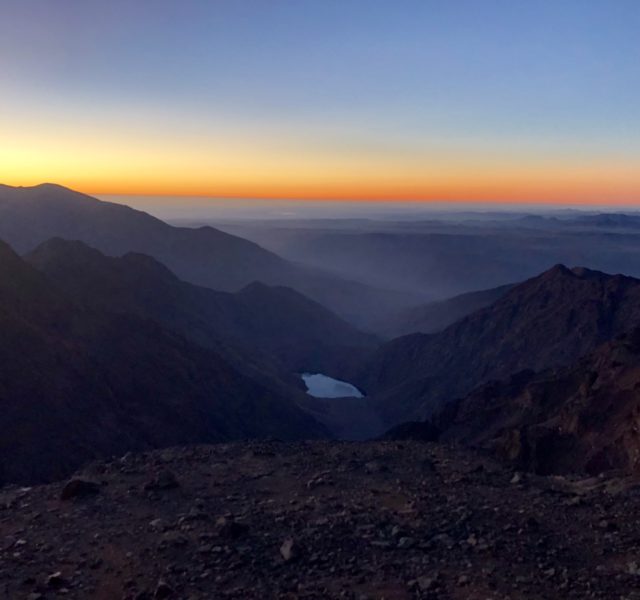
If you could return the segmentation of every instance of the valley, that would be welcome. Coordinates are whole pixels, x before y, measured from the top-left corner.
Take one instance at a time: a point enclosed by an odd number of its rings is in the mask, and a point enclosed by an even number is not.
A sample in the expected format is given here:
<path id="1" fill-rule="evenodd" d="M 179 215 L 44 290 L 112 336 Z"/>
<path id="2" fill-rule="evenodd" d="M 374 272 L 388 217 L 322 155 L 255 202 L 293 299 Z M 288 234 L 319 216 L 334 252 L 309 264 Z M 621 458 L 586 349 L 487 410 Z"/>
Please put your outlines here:
<path id="1" fill-rule="evenodd" d="M 48 452 L 59 464 L 36 463 L 38 444 L 26 452 L 19 437 L 5 436 L 1 472 L 5 482 L 49 480 L 109 451 L 142 450 L 175 443 L 225 441 L 244 436 L 276 435 L 288 439 L 319 437 L 360 440 L 375 438 L 399 424 L 427 419 L 437 424 L 445 437 L 487 447 L 488 441 L 469 440 L 458 414 L 451 422 L 452 407 L 464 406 L 471 419 L 484 419 L 472 399 L 490 382 L 518 376 L 520 372 L 570 368 L 586 355 L 640 327 L 640 279 L 577 267 L 572 269 L 559 264 L 530 279 L 389 313 L 376 329 L 388 333 L 375 335 L 357 327 L 359 319 L 348 320 L 303 293 L 306 283 L 296 288 L 266 283 L 273 271 L 261 269 L 257 279 L 233 292 L 192 283 L 161 262 L 164 257 L 173 265 L 184 248 L 154 245 L 154 230 L 193 239 L 189 251 L 214 265 L 212 273 L 245 260 L 256 266 L 246 252 L 281 268 L 289 263 L 253 244 L 211 228 L 173 228 L 144 213 L 100 201 L 57 186 L 46 185 L 33 188 L 3 188 L 0 201 L 4 216 L 16 226 L 9 237 L 25 252 L 22 258 L 6 245 L 2 257 L 6 341 L 12 327 L 42 341 L 42 360 L 49 360 L 46 349 L 57 335 L 59 360 L 75 346 L 94 367 L 76 369 L 61 377 L 52 364 L 41 369 L 52 374 L 49 393 L 33 379 L 26 388 L 19 374 L 29 372 L 25 354 L 8 355 L 4 390 L 14 419 L 33 432 L 53 431 L 64 422 L 38 423 L 36 415 L 50 403 L 63 402 L 60 417 L 73 420 L 76 440 L 64 454 L 58 449 Z M 634 219 L 523 219 L 532 228 L 572 233 L 577 227 L 633 230 Z M 118 433 L 87 444 L 84 422 L 99 406 Z M 149 425 L 153 403 L 164 397 L 169 414 L 180 414 L 180 433 Z M 125 381 L 118 365 L 150 341 L 161 353 L 152 359 L 143 353 Z M 493 231 L 516 218 L 508 215 L 501 219 L 467 217 L 464 226 Z M 522 425 L 503 423 L 493 411 L 495 444 Z M 189 353 L 189 369 L 178 375 L 162 366 L 173 354 L 181 359 Z M 89 389 L 98 403 L 83 416 L 73 405 Z M 208 360 L 220 374 L 214 396 L 205 391 L 209 374 Z M 603 437 L 595 449 L 616 457 L 620 451 L 616 441 L 610 451 Z M 634 470 L 634 463 L 612 458 L 602 464 Z M 415 327 L 416 331 L 389 339 L 390 331 Z M 122 392 L 111 382 L 98 394 L 103 377 L 114 377 Z M 193 420 L 189 425 L 189 396 L 195 393 Z M 256 389 L 249 399 L 234 382 Z M 134 389 L 142 390 L 143 398 L 123 400 Z M 120 327 L 129 332 L 127 338 L 110 335 Z M 619 442 L 626 452 L 635 452 L 633 442 Z M 35 243 L 46 233 L 54 236 L 28 248 L 28 239 Z M 552 418 L 544 405 L 537 420 Z M 634 412 L 633 399 L 625 400 L 624 410 Z M 323 293 L 339 293 L 340 281 Z M 45 436 L 52 448 L 58 448 L 56 437 Z M 445 230 L 455 226 L 445 219 L 440 224 Z M 197 249 L 203 235 L 212 241 Z M 140 253 L 141 243 L 156 254 Z M 586 468 L 569 460 L 567 468 Z M 63 237 L 78 234 L 87 241 Z M 46 231 L 36 224 L 46 219 Z M 401 226 L 390 222 L 390 231 Z M 263 414 L 258 422 L 251 414 Z"/>
<path id="2" fill-rule="evenodd" d="M 0 396 L 4 410 L 0 428 L 0 534 L 4 540 L 0 587 L 9 598 L 209 598 L 212 587 L 224 597 L 389 598 L 546 598 L 562 588 L 565 597 L 607 598 L 624 593 L 636 576 L 636 541 L 627 518 L 635 514 L 639 463 L 640 279 L 557 263 L 530 278 L 522 263 L 509 283 L 479 290 L 459 271 L 459 296 L 415 303 L 412 293 L 391 308 L 375 298 L 358 313 L 351 290 L 394 284 L 370 279 L 355 269 L 316 271 L 312 261 L 293 263 L 241 238 L 209 228 L 173 228 L 146 214 L 89 198 L 53 185 L 19 190 L 1 189 L 0 206 L 8 220 L 0 227 L 17 248 L 0 244 Z M 175 246 L 153 243 L 155 228 L 177 239 Z M 78 535 L 78 528 L 94 531 L 93 541 Z M 617 227 L 621 220 L 610 218 L 602 227 Z M 576 225 L 562 222 L 561 235 Z M 225 280 L 227 265 L 236 273 Z"/>

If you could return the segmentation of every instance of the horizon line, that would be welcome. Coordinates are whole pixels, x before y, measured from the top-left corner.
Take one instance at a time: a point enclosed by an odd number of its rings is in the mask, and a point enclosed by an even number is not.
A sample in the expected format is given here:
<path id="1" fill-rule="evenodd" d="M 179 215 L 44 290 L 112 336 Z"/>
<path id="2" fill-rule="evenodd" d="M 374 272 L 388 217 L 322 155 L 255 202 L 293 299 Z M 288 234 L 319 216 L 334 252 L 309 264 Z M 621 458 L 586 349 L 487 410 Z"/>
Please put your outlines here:
<path id="1" fill-rule="evenodd" d="M 168 200 L 173 198 L 192 199 L 202 202 L 208 201 L 240 201 L 267 202 L 342 204 L 410 205 L 417 206 L 453 205 L 457 206 L 466 205 L 494 205 L 519 207 L 536 206 L 551 208 L 576 207 L 596 208 L 600 207 L 607 208 L 624 207 L 640 209 L 640 198 L 631 200 L 611 199 L 613 200 L 555 199 L 525 198 L 520 199 L 492 198 L 421 198 L 396 196 L 392 197 L 343 197 L 321 196 L 294 196 L 217 194 L 195 193 L 179 193 L 163 192 L 159 193 L 139 192 L 88 192 L 88 194 L 101 197 L 143 199 L 151 199 L 155 198 Z"/>
<path id="2" fill-rule="evenodd" d="M 80 184 L 56 183 L 52 181 L 43 181 L 38 183 L 22 184 L 0 184 L 16 188 L 32 188 L 48 185 L 64 187 L 93 197 L 144 198 L 190 198 L 202 201 L 207 200 L 221 201 L 228 200 L 267 202 L 332 203 L 372 204 L 443 205 L 474 205 L 491 204 L 498 205 L 559 207 L 563 206 L 608 207 L 640 207 L 640 197 L 631 199 L 607 198 L 603 193 L 602 198 L 583 198 L 579 197 L 559 198 L 544 198 L 539 196 L 489 197 L 432 196 L 397 195 L 386 194 L 377 196 L 353 195 L 339 196 L 334 193 L 320 194 L 300 194 L 296 195 L 221 193 L 183 191 L 185 192 L 159 191 L 104 191 Z"/>

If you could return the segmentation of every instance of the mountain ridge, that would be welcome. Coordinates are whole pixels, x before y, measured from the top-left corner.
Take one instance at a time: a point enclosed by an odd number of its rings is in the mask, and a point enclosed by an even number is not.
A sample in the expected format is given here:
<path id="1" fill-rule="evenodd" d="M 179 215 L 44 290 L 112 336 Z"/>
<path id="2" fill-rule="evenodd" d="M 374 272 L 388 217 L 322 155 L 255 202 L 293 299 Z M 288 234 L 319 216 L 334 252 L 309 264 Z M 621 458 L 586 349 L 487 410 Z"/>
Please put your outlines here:
<path id="1" fill-rule="evenodd" d="M 391 316 L 383 326 L 383 331 L 391 338 L 399 337 L 413 333 L 435 333 L 441 331 L 458 320 L 474 312 L 491 304 L 513 288 L 515 284 L 507 284 L 493 288 L 468 292 L 440 300 L 431 302 L 400 311 L 396 314 Z"/>
<path id="2" fill-rule="evenodd" d="M 342 361 L 351 360 L 378 344 L 376 338 L 359 331 L 323 306 L 292 289 L 254 281 L 235 293 L 216 291 L 182 281 L 169 269 L 154 258 L 138 253 L 128 253 L 120 257 L 109 257 L 79 241 L 68 241 L 53 237 L 26 256 L 27 260 L 57 284 L 86 305 L 109 311 L 127 312 L 150 318 L 204 346 L 219 350 L 221 342 L 241 350 L 246 361 L 261 353 L 280 362 L 283 374 L 311 369 L 337 374 L 343 369 Z"/>
<path id="3" fill-rule="evenodd" d="M 108 255 L 118 256 L 133 251 L 153 256 L 182 278 L 192 283 L 223 291 L 236 291 L 255 280 L 274 285 L 284 285 L 294 288 L 360 326 L 370 323 L 373 318 L 398 303 L 397 295 L 387 290 L 378 290 L 364 284 L 286 260 L 250 241 L 208 226 L 194 228 L 173 226 L 142 211 L 123 205 L 104 201 L 57 185 L 48 184 L 39 186 L 20 188 L 0 187 L 0 238 L 8 242 L 20 253 L 29 252 L 41 243 L 53 237 L 81 240 Z"/>
<path id="4" fill-rule="evenodd" d="M 492 304 L 465 317 L 438 333 L 408 335 L 383 344 L 361 367 L 352 380 L 374 397 L 378 407 L 386 416 L 389 426 L 399 422 L 426 418 L 443 403 L 470 392 L 476 386 L 491 379 L 500 379 L 525 369 L 541 370 L 553 366 L 569 364 L 606 341 L 640 324 L 640 280 L 622 275 L 611 275 L 586 269 L 569 269 L 563 265 L 558 265 L 516 286 Z"/>
<path id="5" fill-rule="evenodd" d="M 0 278 L 0 363 L 0 396 L 4 412 L 0 425 L 0 483 L 44 481 L 62 477 L 88 460 L 136 449 L 140 450 L 178 444 L 255 437 L 276 436 L 290 439 L 327 436 L 327 430 L 296 405 L 293 399 L 238 371 L 216 352 L 197 345 L 149 320 L 125 313 L 115 314 L 84 306 L 64 295 L 48 278 L 18 256 L 6 245 L 0 245 L 0 273 L 12 276 Z"/>

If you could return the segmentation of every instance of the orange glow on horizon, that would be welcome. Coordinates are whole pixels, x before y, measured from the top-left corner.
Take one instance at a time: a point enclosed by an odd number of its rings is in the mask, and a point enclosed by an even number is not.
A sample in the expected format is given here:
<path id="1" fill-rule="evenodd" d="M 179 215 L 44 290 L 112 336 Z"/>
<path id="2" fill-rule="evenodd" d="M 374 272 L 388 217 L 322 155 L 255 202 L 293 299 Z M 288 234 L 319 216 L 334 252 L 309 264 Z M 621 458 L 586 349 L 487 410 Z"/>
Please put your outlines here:
<path id="1" fill-rule="evenodd" d="M 448 202 L 581 204 L 640 204 L 640 169 L 634 156 L 621 157 L 582 153 L 555 155 L 546 149 L 491 147 L 482 149 L 434 143 L 403 153 L 366 146 L 354 150 L 339 146 L 326 148 L 297 144 L 283 136 L 245 137 L 228 133 L 218 138 L 189 136 L 168 138 L 143 135 L 132 137 L 131 133 L 108 129 L 63 131 L 55 126 L 16 130 L 9 122 L 0 123 L 11 142 L 0 145 L 0 183 L 29 186 L 47 181 L 60 184 L 92 195 L 134 195 L 351 201 Z"/>
<path id="2" fill-rule="evenodd" d="M 141 196 L 245 199 L 353 202 L 409 202 L 422 203 L 441 202 L 464 203 L 495 203 L 516 204 L 520 203 L 605 205 L 614 204 L 640 205 L 640 185 L 634 186 L 596 184 L 571 185 L 565 182 L 543 182 L 525 183 L 521 186 L 492 184 L 480 181 L 476 183 L 425 186 L 394 185 L 386 187 L 378 185 L 358 185 L 344 186 L 325 184 L 307 186 L 290 184 L 262 185 L 258 183 L 251 185 L 224 186 L 193 184 L 179 182 L 163 185 L 129 181 L 117 184 L 107 181 L 92 182 L 85 179 L 43 178 L 16 179 L 4 178 L 1 183 L 18 186 L 30 186 L 45 182 L 57 183 L 92 196 Z"/>
<path id="3" fill-rule="evenodd" d="M 404 202 L 447 202 L 573 204 L 640 204 L 640 183 L 620 177 L 601 177 L 582 180 L 578 177 L 560 177 L 550 174 L 545 178 L 518 177 L 513 172 L 510 177 L 495 178 L 489 173 L 466 178 L 462 168 L 459 180 L 425 183 L 418 181 L 386 181 L 381 177 L 361 182 L 357 180 L 340 182 L 306 181 L 293 179 L 289 182 L 262 180 L 257 176 L 254 181 L 213 183 L 177 181 L 158 176 L 156 181 L 119 179 L 116 175 L 95 180 L 88 177 L 57 177 L 53 174 L 18 178 L 0 175 L 0 182 L 10 185 L 30 186 L 45 182 L 56 183 L 92 195 L 151 196 L 217 198 L 249 198 L 270 200 Z"/>
<path id="4" fill-rule="evenodd" d="M 233 2 L 157 3 L 151 11 L 144 3 L 81 3 L 82 11 L 47 0 L 37 12 L 19 1 L 0 19 L 0 183 L 26 186 L 51 181 L 93 195 L 394 202 L 525 203 L 591 205 L 640 205 L 640 127 L 637 10 L 631 1 L 614 10 L 604 1 L 586 10 L 578 0 L 525 9 L 508 2 L 471 10 L 446 2 L 437 10 L 425 1 L 408 10 L 399 3 L 311 3 L 303 11 L 297 2 L 259 3 L 252 11 Z"/>

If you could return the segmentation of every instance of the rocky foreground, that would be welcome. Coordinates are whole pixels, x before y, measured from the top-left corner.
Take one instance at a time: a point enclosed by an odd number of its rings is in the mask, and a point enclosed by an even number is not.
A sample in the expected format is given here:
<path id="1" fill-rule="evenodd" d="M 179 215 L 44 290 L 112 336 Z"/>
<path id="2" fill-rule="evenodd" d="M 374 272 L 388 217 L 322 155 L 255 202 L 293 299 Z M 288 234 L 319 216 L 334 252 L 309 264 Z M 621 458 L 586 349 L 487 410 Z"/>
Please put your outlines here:
<path id="1" fill-rule="evenodd" d="M 275 441 L 181 448 L 127 456 L 111 462 L 91 465 L 68 482 L 30 488 L 9 487 L 0 490 L 0 597 L 9 599 L 92 598 L 98 599 L 337 598 L 370 599 L 640 598 L 640 487 L 634 479 L 537 477 L 514 472 L 484 457 L 442 445 L 411 442 L 342 443 L 324 442 L 286 444 Z"/>

